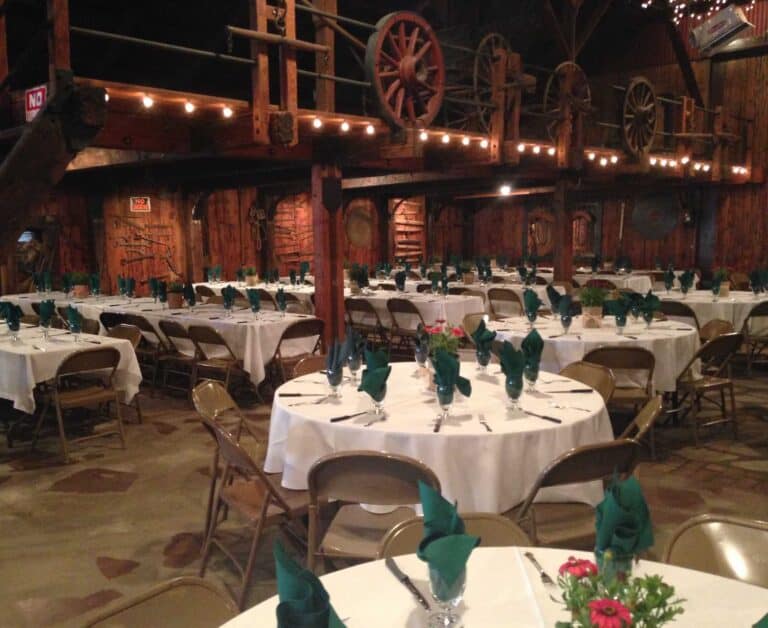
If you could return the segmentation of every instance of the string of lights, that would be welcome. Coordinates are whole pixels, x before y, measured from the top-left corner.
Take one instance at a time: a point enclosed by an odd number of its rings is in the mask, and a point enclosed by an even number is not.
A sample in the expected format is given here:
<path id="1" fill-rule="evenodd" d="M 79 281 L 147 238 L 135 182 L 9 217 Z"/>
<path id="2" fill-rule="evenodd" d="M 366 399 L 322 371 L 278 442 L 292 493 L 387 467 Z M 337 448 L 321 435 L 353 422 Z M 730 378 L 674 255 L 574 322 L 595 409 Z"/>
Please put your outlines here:
<path id="1" fill-rule="evenodd" d="M 674 23 L 679 25 L 684 18 L 690 18 L 696 21 L 701 21 L 712 16 L 715 12 L 732 4 L 739 6 L 743 9 L 748 12 L 752 10 L 756 4 L 756 0 L 704 0 L 640 0 L 640 6 L 644 9 L 649 9 L 654 8 L 666 10 L 671 9 Z"/>

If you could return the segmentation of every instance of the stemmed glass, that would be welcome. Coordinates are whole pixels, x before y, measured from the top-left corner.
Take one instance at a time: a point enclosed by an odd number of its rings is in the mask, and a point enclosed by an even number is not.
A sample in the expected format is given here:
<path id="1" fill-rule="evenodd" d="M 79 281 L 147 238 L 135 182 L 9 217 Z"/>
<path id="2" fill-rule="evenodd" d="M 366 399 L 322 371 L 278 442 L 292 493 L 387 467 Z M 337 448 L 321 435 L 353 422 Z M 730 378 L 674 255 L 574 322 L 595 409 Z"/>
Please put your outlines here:
<path id="1" fill-rule="evenodd" d="M 74 321 L 76 320 L 69 320 L 69 330 L 73 335 L 75 344 L 80 342 L 81 324 L 80 320 Z"/>
<path id="2" fill-rule="evenodd" d="M 535 392 L 536 388 L 536 383 L 538 378 L 539 372 L 539 365 L 526 364 L 523 371 L 524 377 L 528 386 L 526 391 L 530 393 Z"/>
<path id="3" fill-rule="evenodd" d="M 476 358 L 478 365 L 478 369 L 481 373 L 485 373 L 491 358 L 491 353 L 490 349 L 486 348 L 478 348 L 476 351 Z"/>
<path id="4" fill-rule="evenodd" d="M 534 324 L 537 318 L 538 314 L 536 310 L 532 310 L 526 309 L 525 314 L 527 319 L 529 323 L 529 330 L 533 330 L 535 326 Z"/>
<path id="5" fill-rule="evenodd" d="M 14 343 L 18 342 L 20 338 L 19 336 L 20 322 L 18 319 L 13 322 L 9 317 L 6 322 L 11 333 L 11 339 Z"/>
<path id="6" fill-rule="evenodd" d="M 569 312 L 568 314 L 563 314 L 560 316 L 560 320 L 563 330 L 563 334 L 566 335 L 569 333 L 569 330 L 572 323 L 572 317 Z"/>
<path id="7" fill-rule="evenodd" d="M 387 389 L 386 383 L 384 384 L 379 392 L 375 395 L 370 395 L 372 400 L 373 406 L 373 413 L 377 419 L 382 420 L 385 418 L 384 405 L 384 399 L 386 395 Z"/>
<path id="8" fill-rule="evenodd" d="M 616 314 L 615 317 L 617 333 L 619 335 L 623 335 L 625 327 L 627 322 L 627 318 L 625 313 L 620 314 Z"/>
<path id="9" fill-rule="evenodd" d="M 508 409 L 511 411 L 516 411 L 519 407 L 519 399 L 523 390 L 523 382 L 521 377 L 505 377 L 505 390 L 508 401 Z"/>
<path id="10" fill-rule="evenodd" d="M 326 376 L 331 390 L 330 397 L 337 398 L 341 398 L 341 387 L 343 379 L 343 366 L 335 369 L 328 369 L 326 372 Z"/>
<path id="11" fill-rule="evenodd" d="M 49 335 L 49 331 L 51 324 L 51 319 L 46 320 L 40 319 L 40 326 L 42 329 L 42 340 L 44 344 L 48 342 Z"/>
<path id="12" fill-rule="evenodd" d="M 357 374 L 361 367 L 362 363 L 361 354 L 357 351 L 353 351 L 347 358 L 347 364 L 351 374 L 351 382 L 356 388 L 357 382 Z"/>
<path id="13" fill-rule="evenodd" d="M 759 285 L 753 284 L 752 283 L 751 287 L 753 294 L 753 295 L 754 300 L 757 300 L 761 291 L 761 287 Z"/>
<path id="14" fill-rule="evenodd" d="M 287 303 L 285 300 L 278 300 L 278 308 L 280 312 L 280 317 L 284 319 L 286 315 Z"/>
<path id="15" fill-rule="evenodd" d="M 429 569 L 430 588 L 432 596 L 440 609 L 430 613 L 428 628 L 436 628 L 457 627 L 461 625 L 461 618 L 455 613 L 455 609 L 461 604 L 466 584 L 466 570 L 465 568 L 453 583 L 448 584 L 438 570 L 431 567 Z"/>
<path id="16" fill-rule="evenodd" d="M 232 300 L 226 299 L 225 299 L 223 304 L 224 306 L 225 312 L 225 316 L 226 318 L 230 318 L 233 316 L 232 312 L 233 304 L 234 304 Z"/>
<path id="17" fill-rule="evenodd" d="M 682 299 L 685 299 L 687 296 L 689 289 L 690 288 L 686 285 L 681 284 L 681 287 Z"/>
<path id="18" fill-rule="evenodd" d="M 652 310 L 647 310 L 642 312 L 642 317 L 646 324 L 646 329 L 650 329 L 653 320 L 654 314 Z"/>
<path id="19" fill-rule="evenodd" d="M 454 385 L 445 385 L 437 383 L 436 386 L 436 391 L 437 399 L 441 412 L 437 420 L 440 422 L 444 422 L 448 418 L 454 399 Z"/>
<path id="20" fill-rule="evenodd" d="M 719 299 L 720 291 L 720 287 L 721 287 L 719 283 L 713 283 L 712 287 L 713 301 L 713 302 L 717 302 Z"/>

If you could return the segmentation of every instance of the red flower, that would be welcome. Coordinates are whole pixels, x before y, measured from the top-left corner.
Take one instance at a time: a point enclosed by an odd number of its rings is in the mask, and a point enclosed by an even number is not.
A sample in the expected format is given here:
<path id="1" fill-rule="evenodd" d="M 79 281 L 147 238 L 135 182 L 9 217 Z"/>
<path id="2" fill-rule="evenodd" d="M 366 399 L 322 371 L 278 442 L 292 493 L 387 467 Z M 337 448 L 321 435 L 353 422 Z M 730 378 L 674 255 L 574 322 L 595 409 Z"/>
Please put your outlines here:
<path id="1" fill-rule="evenodd" d="M 437 325 L 428 329 L 429 333 L 435 335 L 441 334 L 443 331 L 442 327 L 441 327 Z"/>
<path id="2" fill-rule="evenodd" d="M 559 571 L 559 575 L 569 574 L 579 579 L 588 576 L 598 574 L 598 567 L 592 562 L 585 559 L 577 559 L 571 555 L 567 562 L 560 566 Z"/>
<path id="3" fill-rule="evenodd" d="M 437 319 L 435 320 L 436 324 L 442 324 L 446 322 L 446 320 L 444 319 Z"/>
<path id="4" fill-rule="evenodd" d="M 461 338 L 464 336 L 464 332 L 461 328 L 457 327 L 453 327 L 451 331 L 453 336 L 456 337 Z"/>
<path id="5" fill-rule="evenodd" d="M 590 620 L 592 624 L 598 628 L 626 628 L 632 626 L 632 617 L 630 611 L 622 604 L 616 600 L 608 599 L 600 599 L 589 602 L 588 606 L 590 610 Z"/>

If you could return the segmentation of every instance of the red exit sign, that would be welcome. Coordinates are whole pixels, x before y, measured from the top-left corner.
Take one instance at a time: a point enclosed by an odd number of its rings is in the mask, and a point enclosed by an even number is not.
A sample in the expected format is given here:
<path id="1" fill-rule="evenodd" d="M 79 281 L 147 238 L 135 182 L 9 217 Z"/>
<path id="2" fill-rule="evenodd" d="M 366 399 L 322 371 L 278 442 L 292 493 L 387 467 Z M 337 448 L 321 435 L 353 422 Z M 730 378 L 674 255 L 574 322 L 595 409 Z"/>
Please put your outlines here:
<path id="1" fill-rule="evenodd" d="M 47 85 L 41 85 L 25 91 L 25 118 L 26 122 L 32 121 L 35 117 L 45 105 L 47 98 Z"/>
<path id="2" fill-rule="evenodd" d="M 130 197 L 130 212 L 151 212 L 151 206 L 150 197 L 142 196 L 144 197 Z"/>

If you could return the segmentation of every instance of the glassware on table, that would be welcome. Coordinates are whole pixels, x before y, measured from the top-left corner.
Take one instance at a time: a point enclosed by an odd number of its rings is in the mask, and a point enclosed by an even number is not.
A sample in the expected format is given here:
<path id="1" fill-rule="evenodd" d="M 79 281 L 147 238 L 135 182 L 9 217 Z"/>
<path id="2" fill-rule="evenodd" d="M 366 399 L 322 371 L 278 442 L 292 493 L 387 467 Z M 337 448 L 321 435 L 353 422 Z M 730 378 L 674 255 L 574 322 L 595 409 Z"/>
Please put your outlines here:
<path id="1" fill-rule="evenodd" d="M 414 349 L 414 357 L 416 362 L 418 366 L 423 368 L 426 367 L 427 361 L 428 359 L 429 347 L 425 345 L 417 344 Z"/>
<path id="2" fill-rule="evenodd" d="M 681 287 L 682 299 L 685 299 L 688 293 L 689 289 L 689 287 L 681 284 Z"/>
<path id="3" fill-rule="evenodd" d="M 596 549 L 595 554 L 596 562 L 599 572 L 607 585 L 615 580 L 625 581 L 631 576 L 633 567 L 634 559 L 634 555 L 616 555 L 611 549 L 601 550 Z"/>
<path id="4" fill-rule="evenodd" d="M 377 395 L 370 395 L 372 401 L 374 414 L 377 418 L 381 419 L 385 418 L 384 403 L 385 395 L 386 397 L 387 387 L 385 383 L 380 390 Z"/>
<path id="5" fill-rule="evenodd" d="M 720 284 L 715 283 L 712 286 L 713 302 L 717 302 L 719 300 L 720 290 Z"/>
<path id="6" fill-rule="evenodd" d="M 254 318 L 258 319 L 259 318 L 260 310 L 260 304 L 251 304 L 250 308 L 253 314 Z"/>
<path id="7" fill-rule="evenodd" d="M 529 329 L 534 329 L 534 324 L 537 318 L 538 312 L 535 310 L 526 310 L 525 313 L 527 319 L 529 323 Z"/>
<path id="8" fill-rule="evenodd" d="M 505 390 L 508 401 L 508 409 L 515 412 L 519 407 L 519 399 L 523 390 L 523 384 L 522 377 L 505 377 Z"/>
<path id="9" fill-rule="evenodd" d="M 560 316 L 560 320 L 563 330 L 563 334 L 566 335 L 568 334 L 572 323 L 572 316 L 569 314 L 563 314 Z"/>
<path id="10" fill-rule="evenodd" d="M 20 323 L 18 320 L 13 322 L 7 318 L 7 323 L 9 330 L 11 334 L 11 339 L 14 343 L 19 341 L 19 335 Z"/>
<path id="11" fill-rule="evenodd" d="M 643 311 L 642 316 L 646 324 L 646 329 L 650 329 L 654 316 L 654 315 L 653 311 L 649 310 L 645 311 Z"/>
<path id="12" fill-rule="evenodd" d="M 638 304 L 637 303 L 633 303 L 630 307 L 630 314 L 632 318 L 633 322 L 637 322 L 640 316 L 640 309 Z"/>
<path id="13" fill-rule="evenodd" d="M 50 320 L 45 323 L 45 325 L 41 320 L 40 325 L 41 329 L 42 327 L 42 339 L 43 343 L 47 343 L 49 338 L 49 331 L 51 323 Z"/>
<path id="14" fill-rule="evenodd" d="M 539 372 L 539 365 L 534 366 L 529 364 L 526 364 L 523 370 L 523 374 L 526 382 L 528 385 L 527 392 L 535 392 L 536 388 L 536 383 L 538 378 Z"/>
<path id="15" fill-rule="evenodd" d="M 351 382 L 356 386 L 358 378 L 357 379 L 357 374 L 360 369 L 362 365 L 362 360 L 360 352 L 353 352 L 351 355 L 347 356 L 347 365 L 350 371 L 351 375 Z"/>
<path id="16" fill-rule="evenodd" d="M 487 367 L 490 362 L 491 357 L 491 353 L 490 349 L 477 349 L 476 354 L 476 358 L 478 365 L 478 369 L 481 373 L 485 373 L 487 371 Z"/>
<path id="17" fill-rule="evenodd" d="M 331 391 L 330 396 L 334 398 L 341 398 L 341 387 L 343 379 L 343 367 L 338 367 L 340 368 L 326 370 L 326 375 Z"/>
<path id="18" fill-rule="evenodd" d="M 454 400 L 454 385 L 448 386 L 436 384 L 436 392 L 438 404 L 441 410 L 439 418 L 441 421 L 445 421 L 448 417 Z"/>
<path id="19" fill-rule="evenodd" d="M 624 331 L 627 321 L 626 314 L 616 314 L 615 317 L 617 333 L 619 335 L 623 335 Z"/>
<path id="20" fill-rule="evenodd" d="M 79 321 L 76 323 L 73 321 L 69 321 L 69 331 L 73 334 L 74 342 L 78 344 L 81 340 L 80 336 L 81 332 L 81 325 Z"/>
<path id="21" fill-rule="evenodd" d="M 454 610 L 461 604 L 466 584 L 466 569 L 464 569 L 455 581 L 449 585 L 438 571 L 430 566 L 429 570 L 430 588 L 432 596 L 437 604 L 438 609 L 430 613 L 428 627 L 433 628 L 460 628 L 462 624 L 461 618 Z"/>
<path id="22" fill-rule="evenodd" d="M 665 287 L 666 293 L 668 296 L 671 292 L 672 288 L 672 283 L 670 282 L 665 282 Z"/>
<path id="23" fill-rule="evenodd" d="M 753 299 L 756 300 L 759 298 L 759 295 L 761 291 L 761 287 L 758 285 L 752 285 L 751 287 L 753 294 Z"/>

